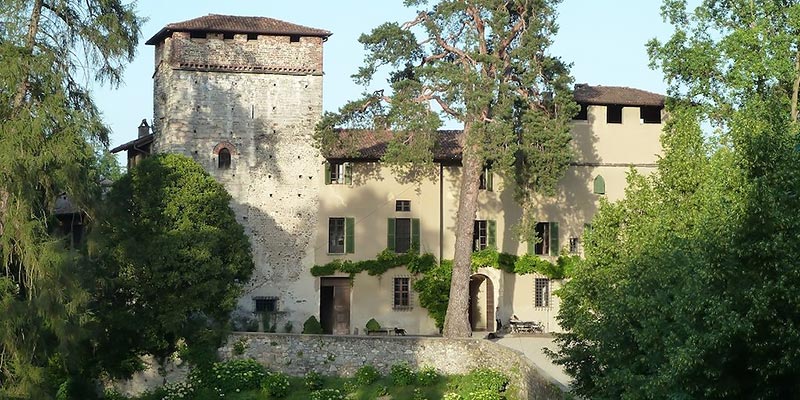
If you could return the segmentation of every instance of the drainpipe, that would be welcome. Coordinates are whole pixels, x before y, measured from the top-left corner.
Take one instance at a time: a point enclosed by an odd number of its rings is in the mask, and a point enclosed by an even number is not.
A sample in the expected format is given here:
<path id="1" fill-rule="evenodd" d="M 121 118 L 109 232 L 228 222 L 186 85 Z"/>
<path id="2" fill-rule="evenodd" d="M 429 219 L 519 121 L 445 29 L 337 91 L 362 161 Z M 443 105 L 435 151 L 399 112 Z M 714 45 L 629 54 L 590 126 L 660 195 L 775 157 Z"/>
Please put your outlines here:
<path id="1" fill-rule="evenodd" d="M 444 210 L 443 195 L 444 192 L 443 187 L 443 165 L 440 161 L 440 165 L 439 172 L 440 173 L 439 180 L 439 263 L 441 263 L 443 256 L 443 250 L 444 228 L 444 223 L 443 208 Z"/>

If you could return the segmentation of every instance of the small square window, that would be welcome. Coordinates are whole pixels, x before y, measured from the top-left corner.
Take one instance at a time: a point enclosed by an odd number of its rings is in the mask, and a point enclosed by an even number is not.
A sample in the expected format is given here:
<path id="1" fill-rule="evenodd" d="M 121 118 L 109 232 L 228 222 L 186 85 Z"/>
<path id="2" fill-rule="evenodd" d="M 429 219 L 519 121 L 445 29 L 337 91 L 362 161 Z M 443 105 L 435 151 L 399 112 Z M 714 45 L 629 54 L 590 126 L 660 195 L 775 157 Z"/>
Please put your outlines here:
<path id="1" fill-rule="evenodd" d="M 640 109 L 640 119 L 642 123 L 647 124 L 661 124 L 661 107 L 653 106 L 641 106 Z"/>
<path id="2" fill-rule="evenodd" d="M 584 121 L 588 120 L 588 105 L 586 104 L 578 104 L 580 105 L 580 109 L 577 114 L 573 117 L 573 120 L 579 120 Z"/>
<path id="3" fill-rule="evenodd" d="M 410 200 L 397 200 L 396 203 L 396 211 L 399 212 L 410 212 L 411 210 L 411 204 Z"/>
<path id="4" fill-rule="evenodd" d="M 607 118 L 606 122 L 609 124 L 622 124 L 622 115 L 623 105 L 607 105 L 606 110 L 607 108 Z"/>
<path id="5" fill-rule="evenodd" d="M 255 307 L 255 313 L 273 312 L 277 311 L 277 297 L 254 297 Z"/>
<path id="6" fill-rule="evenodd" d="M 290 41 L 291 43 L 295 43 L 300 42 L 300 35 L 291 35 L 290 37 Z"/>
<path id="7" fill-rule="evenodd" d="M 580 252 L 580 238 L 576 237 L 570 237 L 569 240 L 569 250 L 571 254 L 579 254 Z"/>
<path id="8" fill-rule="evenodd" d="M 393 309 L 411 309 L 410 296 L 410 277 L 394 277 L 393 304 Z"/>

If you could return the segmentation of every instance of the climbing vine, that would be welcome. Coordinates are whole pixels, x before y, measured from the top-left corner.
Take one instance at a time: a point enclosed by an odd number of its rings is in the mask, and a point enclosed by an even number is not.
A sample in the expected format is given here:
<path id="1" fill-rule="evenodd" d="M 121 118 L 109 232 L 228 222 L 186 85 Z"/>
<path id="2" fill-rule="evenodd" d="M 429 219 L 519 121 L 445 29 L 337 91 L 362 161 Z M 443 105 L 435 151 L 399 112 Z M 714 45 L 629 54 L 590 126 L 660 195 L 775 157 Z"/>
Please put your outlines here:
<path id="1" fill-rule="evenodd" d="M 316 265 L 310 269 L 313 276 L 331 275 L 337 272 L 349 273 L 351 281 L 357 273 L 365 272 L 373 276 L 381 275 L 390 269 L 405 265 L 411 273 L 422 274 L 421 278 L 414 280 L 413 288 L 418 294 L 420 305 L 426 309 L 440 331 L 443 326 L 448 301 L 452 269 L 452 261 L 447 259 L 438 264 L 435 257 L 431 253 L 419 254 L 413 251 L 402 255 L 387 249 L 377 255 L 375 259 L 358 261 L 336 260 L 323 265 Z M 535 255 L 528 254 L 521 256 L 499 252 L 492 247 L 472 253 L 472 270 L 476 271 L 481 267 L 493 267 L 509 273 L 521 275 L 536 273 L 555 279 L 562 279 L 570 276 L 575 264 L 580 260 L 580 256 L 560 256 L 554 263 Z"/>

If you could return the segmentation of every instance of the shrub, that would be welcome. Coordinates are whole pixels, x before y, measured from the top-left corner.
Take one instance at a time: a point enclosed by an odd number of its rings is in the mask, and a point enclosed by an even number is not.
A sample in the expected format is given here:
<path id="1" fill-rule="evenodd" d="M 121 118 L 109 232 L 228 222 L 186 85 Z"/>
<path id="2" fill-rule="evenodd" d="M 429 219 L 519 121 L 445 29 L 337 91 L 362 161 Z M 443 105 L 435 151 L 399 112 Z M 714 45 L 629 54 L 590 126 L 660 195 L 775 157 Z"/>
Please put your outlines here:
<path id="1" fill-rule="evenodd" d="M 440 379 L 440 375 L 434 367 L 428 366 L 424 366 L 417 374 L 417 381 L 420 385 L 425 386 L 429 386 L 434 384 Z"/>
<path id="2" fill-rule="evenodd" d="M 320 374 L 314 371 L 310 371 L 305 375 L 304 380 L 305 386 L 311 391 L 313 391 L 321 389 L 323 385 L 323 380 Z"/>
<path id="3" fill-rule="evenodd" d="M 408 364 L 404 363 L 394 364 L 391 368 L 390 376 L 394 384 L 399 386 L 403 386 L 412 384 L 415 380 L 415 375 L 413 371 L 409 368 Z"/>
<path id="4" fill-rule="evenodd" d="M 371 384 L 380 379 L 380 374 L 378 370 L 374 366 L 370 365 L 364 365 L 358 369 L 355 375 L 355 379 L 357 383 L 361 386 L 366 386 Z"/>
<path id="5" fill-rule="evenodd" d="M 288 394 L 288 390 L 290 383 L 287 375 L 279 372 L 268 373 L 261 383 L 261 390 L 271 398 L 283 398 Z"/>
<path id="6" fill-rule="evenodd" d="M 443 400 L 464 400 L 462 396 L 457 393 L 449 392 L 447 393 L 445 393 L 442 399 Z"/>
<path id="7" fill-rule="evenodd" d="M 284 332 L 287 333 L 292 333 L 293 329 L 293 325 L 292 321 L 286 321 L 286 322 L 284 326 Z"/>
<path id="8" fill-rule="evenodd" d="M 483 392 L 500 393 L 504 392 L 508 384 L 508 378 L 501 373 L 487 368 L 481 368 L 471 372 L 467 375 L 462 393 L 470 393 L 469 398 L 484 398 L 491 399 L 494 397 L 486 397 Z M 485 397 L 473 397 L 473 394 L 477 396 L 479 395 Z"/>
<path id="9" fill-rule="evenodd" d="M 162 400 L 171 400 L 190 399 L 194 399 L 194 394 L 195 390 L 191 382 L 176 382 L 172 383 L 168 383 L 163 386 L 164 393 L 163 394 Z"/>
<path id="10" fill-rule="evenodd" d="M 323 334 L 322 326 L 316 318 L 316 317 L 312 315 L 305 322 L 303 326 L 303 334 Z"/>
<path id="11" fill-rule="evenodd" d="M 240 391 L 256 389 L 260 387 L 262 381 L 266 376 L 266 371 L 264 367 L 256 361 L 251 359 L 244 359 L 240 360 L 233 360 L 214 364 L 210 372 L 208 382 L 199 382 L 202 386 L 210 388 L 220 395 Z"/>
<path id="12" fill-rule="evenodd" d="M 233 346 L 233 354 L 239 356 L 244 354 L 246 349 L 247 349 L 247 339 L 243 338 L 241 338 L 235 342 Z"/>
<path id="13" fill-rule="evenodd" d="M 312 400 L 343 400 L 346 398 L 344 393 L 336 389 L 332 389 L 325 389 L 317 390 L 312 392 L 310 398 Z"/>
<path id="14" fill-rule="evenodd" d="M 371 331 L 376 331 L 381 329 L 381 325 L 373 318 L 366 323 L 366 328 L 368 332 Z"/>

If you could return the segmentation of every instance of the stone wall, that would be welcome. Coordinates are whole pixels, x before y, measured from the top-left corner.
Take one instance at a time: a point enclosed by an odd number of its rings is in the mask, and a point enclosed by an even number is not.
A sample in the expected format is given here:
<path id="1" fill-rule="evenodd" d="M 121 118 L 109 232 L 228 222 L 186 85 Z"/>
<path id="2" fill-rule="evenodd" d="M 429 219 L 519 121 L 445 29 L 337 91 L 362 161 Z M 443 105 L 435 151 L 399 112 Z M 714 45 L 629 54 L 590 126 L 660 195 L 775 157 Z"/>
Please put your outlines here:
<path id="1" fill-rule="evenodd" d="M 275 370 L 299 377 L 310 371 L 315 371 L 323 375 L 350 376 L 362 365 L 373 365 L 383 373 L 388 373 L 392 365 L 404 362 L 418 369 L 423 366 L 433 366 L 440 372 L 446 374 L 463 374 L 480 367 L 487 367 L 501 371 L 509 376 L 521 399 L 562 399 L 564 394 L 559 387 L 542 376 L 524 355 L 514 350 L 483 339 L 456 339 L 416 337 L 341 336 L 249 333 L 235 333 L 230 336 L 226 345 L 219 350 L 222 359 L 243 358 L 252 358 Z M 245 349 L 244 354 L 234 355 L 233 347 L 236 342 L 243 342 Z"/>

